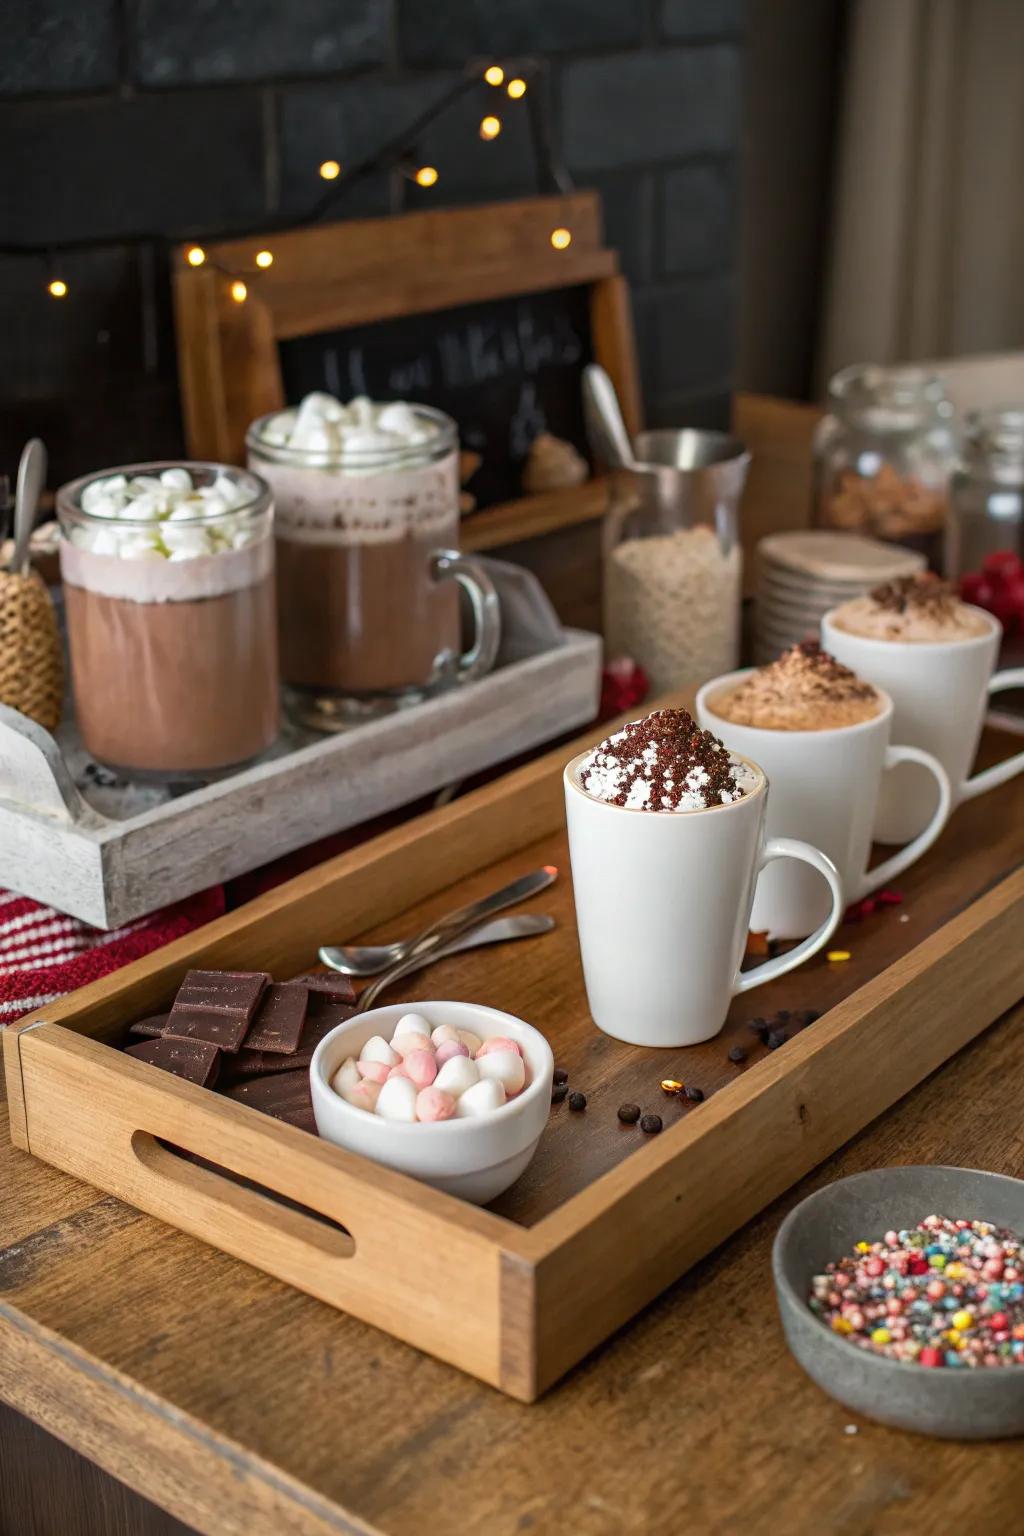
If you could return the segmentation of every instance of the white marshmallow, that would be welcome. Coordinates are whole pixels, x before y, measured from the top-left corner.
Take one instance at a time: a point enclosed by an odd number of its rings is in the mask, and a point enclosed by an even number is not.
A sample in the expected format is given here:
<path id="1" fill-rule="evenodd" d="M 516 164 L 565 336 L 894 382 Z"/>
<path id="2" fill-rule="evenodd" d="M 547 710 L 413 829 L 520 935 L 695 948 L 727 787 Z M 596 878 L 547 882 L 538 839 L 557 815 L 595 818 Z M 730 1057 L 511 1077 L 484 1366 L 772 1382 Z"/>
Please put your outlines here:
<path id="1" fill-rule="evenodd" d="M 414 438 L 420 430 L 418 420 L 409 405 L 403 402 L 396 402 L 383 406 L 377 418 L 377 426 L 380 431 L 390 433 L 405 438 Z"/>
<path id="2" fill-rule="evenodd" d="M 483 1042 L 481 1037 L 471 1031 L 465 1030 L 458 1030 L 458 1039 L 467 1048 L 474 1057 Z"/>
<path id="3" fill-rule="evenodd" d="M 160 476 L 160 483 L 165 487 L 191 493 L 193 488 L 190 473 L 182 467 L 174 467 L 163 471 Z"/>
<path id="4" fill-rule="evenodd" d="M 445 1024 L 435 1028 L 432 1032 L 431 1039 L 435 1047 L 439 1047 L 446 1042 L 459 1043 L 459 1038 L 457 1029 L 451 1025 Z"/>
<path id="5" fill-rule="evenodd" d="M 354 1057 L 348 1057 L 342 1063 L 330 1080 L 330 1085 L 334 1091 L 343 1097 L 350 1091 L 358 1086 L 361 1080 Z"/>
<path id="6" fill-rule="evenodd" d="M 480 1079 L 480 1073 L 477 1064 L 468 1057 L 459 1056 L 448 1059 L 440 1068 L 433 1085 L 458 1097 L 478 1083 Z"/>
<path id="7" fill-rule="evenodd" d="M 416 1118 L 416 1108 L 417 1088 L 409 1079 L 402 1077 L 391 1077 L 380 1089 L 376 1103 L 376 1111 L 379 1116 L 388 1120 L 404 1122 L 414 1122 Z"/>
<path id="8" fill-rule="evenodd" d="M 380 1062 L 389 1067 L 397 1065 L 400 1059 L 398 1053 L 380 1036 L 373 1036 L 366 1042 L 360 1053 L 360 1060 Z"/>
<path id="9" fill-rule="evenodd" d="M 511 1050 L 496 1050 L 477 1057 L 475 1064 L 482 1079 L 500 1082 L 507 1096 L 511 1097 L 519 1093 L 525 1085 L 525 1064 L 521 1056 Z"/>
<path id="10" fill-rule="evenodd" d="M 431 1027 L 429 1023 L 422 1015 L 415 1012 L 410 1012 L 400 1017 L 394 1029 L 394 1037 L 412 1033 L 431 1038 Z"/>
<path id="11" fill-rule="evenodd" d="M 458 1098 L 456 1117 L 476 1117 L 488 1114 L 500 1108 L 505 1102 L 505 1093 L 501 1083 L 492 1078 L 482 1080 L 467 1090 Z"/>

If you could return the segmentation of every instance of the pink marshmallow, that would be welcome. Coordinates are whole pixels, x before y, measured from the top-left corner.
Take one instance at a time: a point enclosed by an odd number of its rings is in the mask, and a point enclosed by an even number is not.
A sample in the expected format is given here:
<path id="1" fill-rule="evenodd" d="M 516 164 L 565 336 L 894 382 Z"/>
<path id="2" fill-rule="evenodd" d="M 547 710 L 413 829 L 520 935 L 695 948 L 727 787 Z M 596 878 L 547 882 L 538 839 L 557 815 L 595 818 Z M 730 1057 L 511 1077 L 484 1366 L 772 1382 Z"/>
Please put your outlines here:
<path id="1" fill-rule="evenodd" d="M 456 1056 L 469 1056 L 469 1051 L 465 1045 L 457 1041 L 446 1041 L 439 1046 L 436 1053 L 436 1061 L 439 1069 L 447 1061 Z"/>
<path id="2" fill-rule="evenodd" d="M 518 1043 L 510 1038 L 497 1036 L 486 1039 L 476 1053 L 476 1060 L 492 1052 L 500 1050 L 511 1051 L 517 1055 L 522 1056 L 522 1052 Z"/>
<path id="3" fill-rule="evenodd" d="M 418 1094 L 416 1100 L 416 1119 L 421 1122 L 440 1122 L 453 1118 L 456 1112 L 457 1102 L 453 1095 L 431 1086 L 426 1086 Z"/>
<path id="4" fill-rule="evenodd" d="M 356 1062 L 356 1068 L 361 1077 L 379 1085 L 386 1081 L 390 1072 L 400 1070 L 396 1067 L 390 1069 L 383 1063 L 372 1061 L 361 1061 Z"/>
<path id="5" fill-rule="evenodd" d="M 351 1093 L 348 1101 L 355 1106 L 362 1108 L 371 1113 L 375 1111 L 377 1099 L 380 1092 L 380 1084 L 370 1079 L 363 1079 Z"/>
<path id="6" fill-rule="evenodd" d="M 403 1062 L 403 1068 L 405 1073 L 419 1089 L 425 1089 L 433 1083 L 438 1071 L 436 1059 L 431 1051 L 419 1050 L 408 1053 Z"/>
<path id="7" fill-rule="evenodd" d="M 390 1068 L 387 1075 L 387 1081 L 396 1078 L 402 1078 L 409 1079 L 409 1075 L 405 1068 L 405 1064 L 403 1063 Z"/>
<path id="8" fill-rule="evenodd" d="M 403 1059 L 415 1051 L 433 1052 L 433 1047 L 428 1037 L 412 1032 L 408 1032 L 402 1035 L 394 1037 L 390 1043 L 393 1050 Z"/>

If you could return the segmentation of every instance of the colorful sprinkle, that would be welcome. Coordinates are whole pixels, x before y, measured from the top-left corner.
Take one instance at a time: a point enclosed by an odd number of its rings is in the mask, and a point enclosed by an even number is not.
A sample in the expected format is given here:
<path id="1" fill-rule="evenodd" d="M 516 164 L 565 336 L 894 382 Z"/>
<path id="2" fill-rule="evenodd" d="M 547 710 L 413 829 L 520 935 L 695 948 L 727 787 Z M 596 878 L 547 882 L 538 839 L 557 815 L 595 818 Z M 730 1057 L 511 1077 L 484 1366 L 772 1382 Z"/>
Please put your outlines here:
<path id="1" fill-rule="evenodd" d="M 844 950 L 835 950 L 827 952 L 827 960 L 832 963 L 843 962 L 848 961 L 851 957 L 851 952 Z"/>

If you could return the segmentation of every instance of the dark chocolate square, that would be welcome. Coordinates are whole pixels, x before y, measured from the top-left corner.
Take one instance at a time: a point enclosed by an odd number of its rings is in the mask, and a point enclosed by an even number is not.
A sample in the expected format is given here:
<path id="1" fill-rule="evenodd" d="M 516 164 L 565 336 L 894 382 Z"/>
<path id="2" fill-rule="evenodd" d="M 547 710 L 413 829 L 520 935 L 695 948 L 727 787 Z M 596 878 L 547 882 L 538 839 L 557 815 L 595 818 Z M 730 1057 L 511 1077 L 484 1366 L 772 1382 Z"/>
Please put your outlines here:
<path id="1" fill-rule="evenodd" d="M 127 1047 L 126 1053 L 203 1087 L 212 1087 L 217 1078 L 221 1053 L 214 1044 L 201 1040 L 162 1037 L 146 1040 L 139 1044 Z"/>
<path id="2" fill-rule="evenodd" d="M 355 1001 L 355 990 L 351 978 L 338 972 L 325 971 L 321 972 L 306 973 L 291 979 L 292 983 L 306 986 L 310 992 L 318 996 L 322 996 L 333 1002 L 350 1003 Z"/>
<path id="3" fill-rule="evenodd" d="M 300 1069 L 248 1080 L 229 1088 L 226 1096 L 262 1112 L 315 1134 L 316 1129 L 311 1100 L 308 1070 Z"/>
<path id="4" fill-rule="evenodd" d="M 264 993 L 259 1011 L 245 1039 L 245 1049 L 250 1050 L 291 1055 L 297 1050 L 305 1022 L 309 994 L 305 986 L 297 983 L 272 984 Z"/>
<path id="5" fill-rule="evenodd" d="M 194 970 L 187 973 L 176 996 L 165 1030 L 165 1036 L 204 1040 L 233 1054 L 240 1048 L 269 979 L 268 973 L 224 972 Z"/>
<path id="6" fill-rule="evenodd" d="M 132 1036 L 147 1038 L 154 1038 L 162 1036 L 166 1030 L 166 1026 L 169 1015 L 165 1013 L 147 1017 L 131 1025 L 128 1032 Z"/>

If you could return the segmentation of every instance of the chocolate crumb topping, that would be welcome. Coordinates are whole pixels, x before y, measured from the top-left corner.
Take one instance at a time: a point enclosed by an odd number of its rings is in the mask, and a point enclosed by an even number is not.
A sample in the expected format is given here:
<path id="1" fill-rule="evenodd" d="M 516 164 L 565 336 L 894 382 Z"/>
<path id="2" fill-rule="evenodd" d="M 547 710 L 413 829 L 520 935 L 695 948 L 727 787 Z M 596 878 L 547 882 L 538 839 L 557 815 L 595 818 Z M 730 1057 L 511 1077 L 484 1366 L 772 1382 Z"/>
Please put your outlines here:
<path id="1" fill-rule="evenodd" d="M 817 641 L 805 640 L 783 652 L 776 661 L 756 669 L 732 690 L 712 701 L 715 712 L 732 723 L 761 729 L 784 730 L 816 730 L 840 728 L 871 717 L 881 707 L 876 689 L 822 648 Z"/>
<path id="2" fill-rule="evenodd" d="M 958 600 L 952 584 L 930 574 L 923 574 L 894 579 L 873 589 L 870 593 L 871 601 L 886 611 L 901 614 L 913 609 L 942 621 L 954 615 Z"/>
<path id="3" fill-rule="evenodd" d="M 632 723 L 605 740 L 583 763 L 580 774 L 582 786 L 592 797 L 620 807 L 658 811 L 681 811 L 731 803 L 754 787 L 754 779 L 742 763 L 736 763 L 720 739 L 701 729 L 686 710 L 668 708 Z"/>

